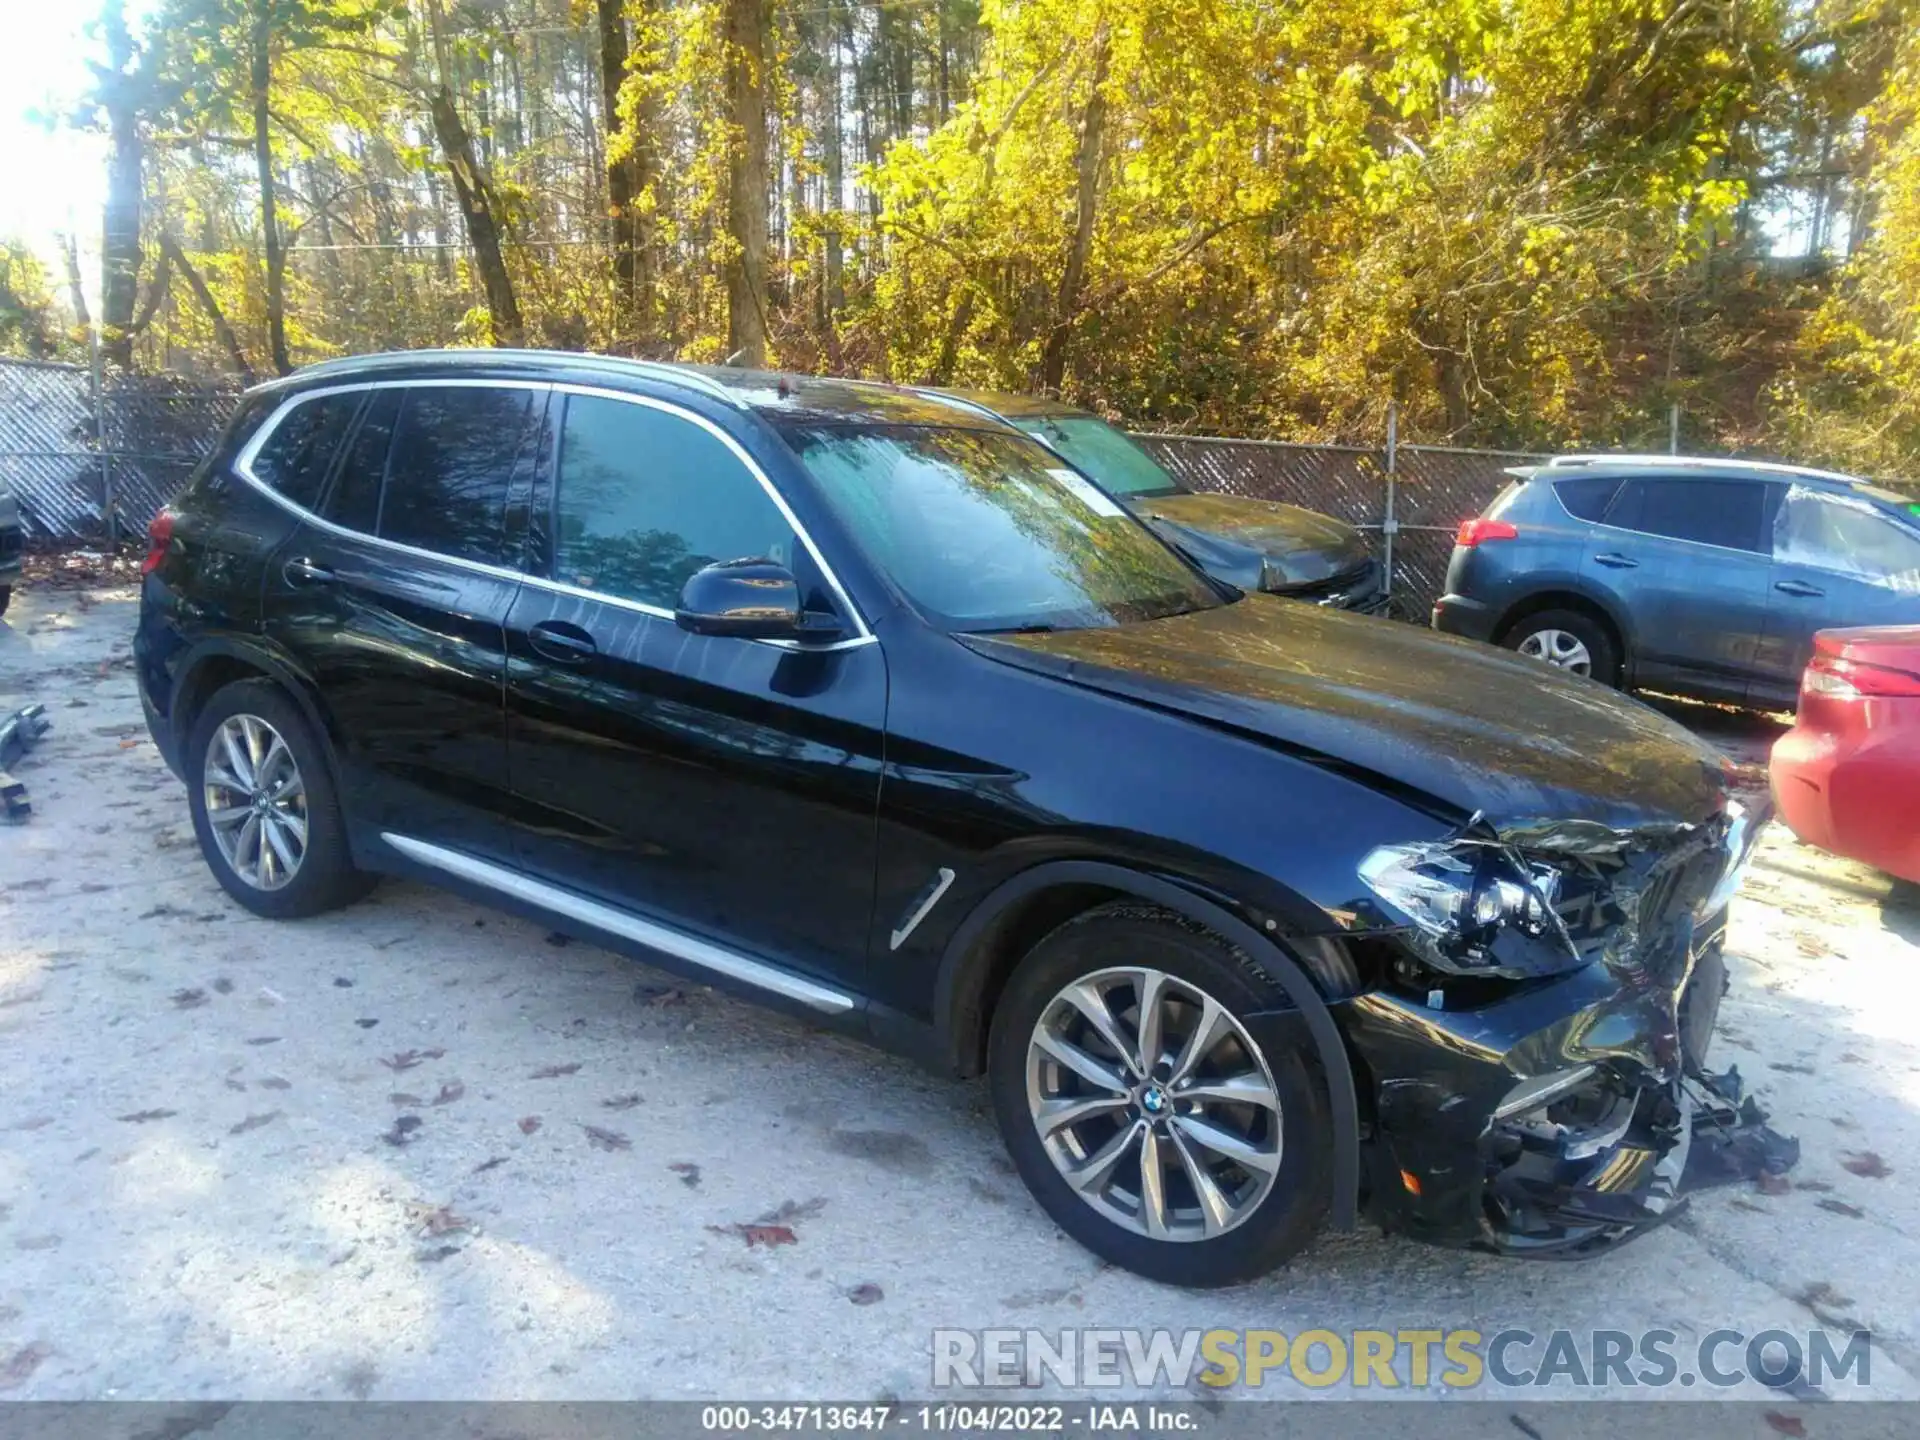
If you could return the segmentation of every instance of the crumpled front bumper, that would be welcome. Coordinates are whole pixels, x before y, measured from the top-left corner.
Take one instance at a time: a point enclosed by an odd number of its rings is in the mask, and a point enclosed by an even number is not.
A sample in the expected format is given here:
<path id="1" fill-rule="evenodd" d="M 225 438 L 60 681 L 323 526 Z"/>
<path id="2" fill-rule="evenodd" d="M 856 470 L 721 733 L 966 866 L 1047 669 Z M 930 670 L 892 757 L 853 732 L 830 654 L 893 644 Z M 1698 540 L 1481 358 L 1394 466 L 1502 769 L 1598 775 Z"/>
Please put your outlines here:
<path id="1" fill-rule="evenodd" d="M 1740 1110 L 1736 1080 L 1706 1074 L 1706 1052 L 1725 982 L 1723 915 L 1696 931 L 1679 985 L 1624 984 L 1608 966 L 1597 965 L 1526 988 L 1496 1004 L 1449 1014 L 1379 991 L 1340 1006 L 1349 1044 L 1375 1085 L 1364 1161 L 1368 1212 L 1387 1229 L 1427 1241 L 1534 1258 L 1576 1258 L 1611 1248 L 1671 1220 L 1682 1211 L 1703 1137 L 1719 1171 L 1736 1164 L 1785 1170 L 1797 1157 L 1797 1145 L 1772 1134 L 1751 1102 Z M 1547 1103 L 1511 1112 L 1521 1079 L 1581 1075 L 1580 1080 Z"/>

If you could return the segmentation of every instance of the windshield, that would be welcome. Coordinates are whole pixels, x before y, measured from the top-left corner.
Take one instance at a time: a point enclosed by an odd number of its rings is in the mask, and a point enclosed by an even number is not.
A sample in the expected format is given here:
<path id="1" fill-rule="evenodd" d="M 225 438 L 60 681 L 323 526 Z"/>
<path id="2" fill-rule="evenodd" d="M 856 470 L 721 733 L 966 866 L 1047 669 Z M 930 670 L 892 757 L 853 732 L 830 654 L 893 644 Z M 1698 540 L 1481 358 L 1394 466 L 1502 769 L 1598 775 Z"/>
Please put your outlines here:
<path id="1" fill-rule="evenodd" d="M 1113 626 L 1222 604 L 1220 593 L 1111 498 L 1044 448 L 1013 433 L 936 427 L 795 428 L 785 436 L 864 551 L 932 622 L 953 630 L 980 631 Z"/>
<path id="2" fill-rule="evenodd" d="M 1115 427 L 1091 415 L 1046 415 L 1016 417 L 1012 423 L 1039 439 L 1113 493 L 1130 496 L 1164 495 L 1177 493 L 1181 487 L 1144 449 Z"/>

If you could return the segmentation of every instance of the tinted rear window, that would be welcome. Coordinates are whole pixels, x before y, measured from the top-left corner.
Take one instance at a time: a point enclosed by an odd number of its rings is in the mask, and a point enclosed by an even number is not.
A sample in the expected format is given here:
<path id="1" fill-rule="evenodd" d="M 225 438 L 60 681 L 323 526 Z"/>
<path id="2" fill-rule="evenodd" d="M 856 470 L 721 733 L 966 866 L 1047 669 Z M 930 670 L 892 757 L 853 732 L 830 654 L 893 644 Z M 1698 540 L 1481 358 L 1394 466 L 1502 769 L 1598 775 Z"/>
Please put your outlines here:
<path id="1" fill-rule="evenodd" d="M 1584 521 L 1597 522 L 1605 515 L 1622 483 L 1620 476 L 1606 477 L 1589 477 L 1555 482 L 1554 489 L 1561 503 L 1571 516 Z"/>
<path id="2" fill-rule="evenodd" d="M 524 483 L 532 465 L 536 430 L 535 392 L 517 387 L 473 386 L 430 386 L 404 389 L 397 430 L 391 444 L 377 531 L 381 538 L 456 557 L 498 565 L 505 559 L 505 513 L 508 495 L 517 475 Z"/>
<path id="3" fill-rule="evenodd" d="M 1609 525 L 1663 537 L 1726 548 L 1756 551 L 1763 550 L 1762 521 L 1767 499 L 1765 481 L 1686 478 L 1630 480 L 1624 483 L 1605 519 Z"/>
<path id="4" fill-rule="evenodd" d="M 320 514 L 338 524 L 370 535 L 377 532 L 380 498 L 387 457 L 403 391 L 385 388 L 372 392 Z"/>
<path id="5" fill-rule="evenodd" d="M 250 466 L 253 476 L 302 508 L 313 509 L 334 459 L 363 397 L 359 391 L 319 397 L 300 403 L 283 416 L 255 454 Z"/>

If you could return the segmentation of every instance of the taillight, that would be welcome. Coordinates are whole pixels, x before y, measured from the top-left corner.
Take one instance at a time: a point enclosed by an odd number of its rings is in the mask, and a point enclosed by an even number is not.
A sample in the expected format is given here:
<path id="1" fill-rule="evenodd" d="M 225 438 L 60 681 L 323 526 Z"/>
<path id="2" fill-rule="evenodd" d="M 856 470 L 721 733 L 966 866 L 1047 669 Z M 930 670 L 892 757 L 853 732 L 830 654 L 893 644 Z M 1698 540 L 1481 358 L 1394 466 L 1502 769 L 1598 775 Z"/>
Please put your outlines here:
<path id="1" fill-rule="evenodd" d="M 1519 532 L 1516 526 L 1509 522 L 1481 517 L 1477 517 L 1462 522 L 1456 536 L 1456 545 L 1469 548 L 1486 541 L 1517 538 Z"/>
<path id="2" fill-rule="evenodd" d="M 1869 698 L 1920 698 L 1920 676 L 1904 671 L 1834 657 L 1816 656 L 1803 673 L 1802 694 L 1834 700 L 1851 700 Z"/>
<path id="3" fill-rule="evenodd" d="M 141 574 L 149 574 L 161 564 L 171 544 L 174 524 L 174 514 L 168 508 L 162 508 L 154 517 L 148 527 L 149 548 L 141 564 Z"/>

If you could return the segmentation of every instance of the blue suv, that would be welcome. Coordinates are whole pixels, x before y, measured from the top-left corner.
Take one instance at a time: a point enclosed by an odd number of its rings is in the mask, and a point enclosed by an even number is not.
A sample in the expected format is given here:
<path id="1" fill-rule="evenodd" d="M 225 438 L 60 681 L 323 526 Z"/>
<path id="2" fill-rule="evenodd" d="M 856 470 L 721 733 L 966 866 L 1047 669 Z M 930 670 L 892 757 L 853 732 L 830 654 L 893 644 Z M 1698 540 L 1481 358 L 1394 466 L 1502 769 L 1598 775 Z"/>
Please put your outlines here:
<path id="1" fill-rule="evenodd" d="M 1481 516 L 1463 523 L 1431 622 L 1436 629 L 1496 643 L 1619 688 L 1645 688 L 1735 704 L 1791 708 L 1818 629 L 1920 621 L 1920 507 L 1905 497 L 1832 472 L 1747 461 L 1663 456 L 1568 456 L 1507 472 L 1516 478 Z"/>

